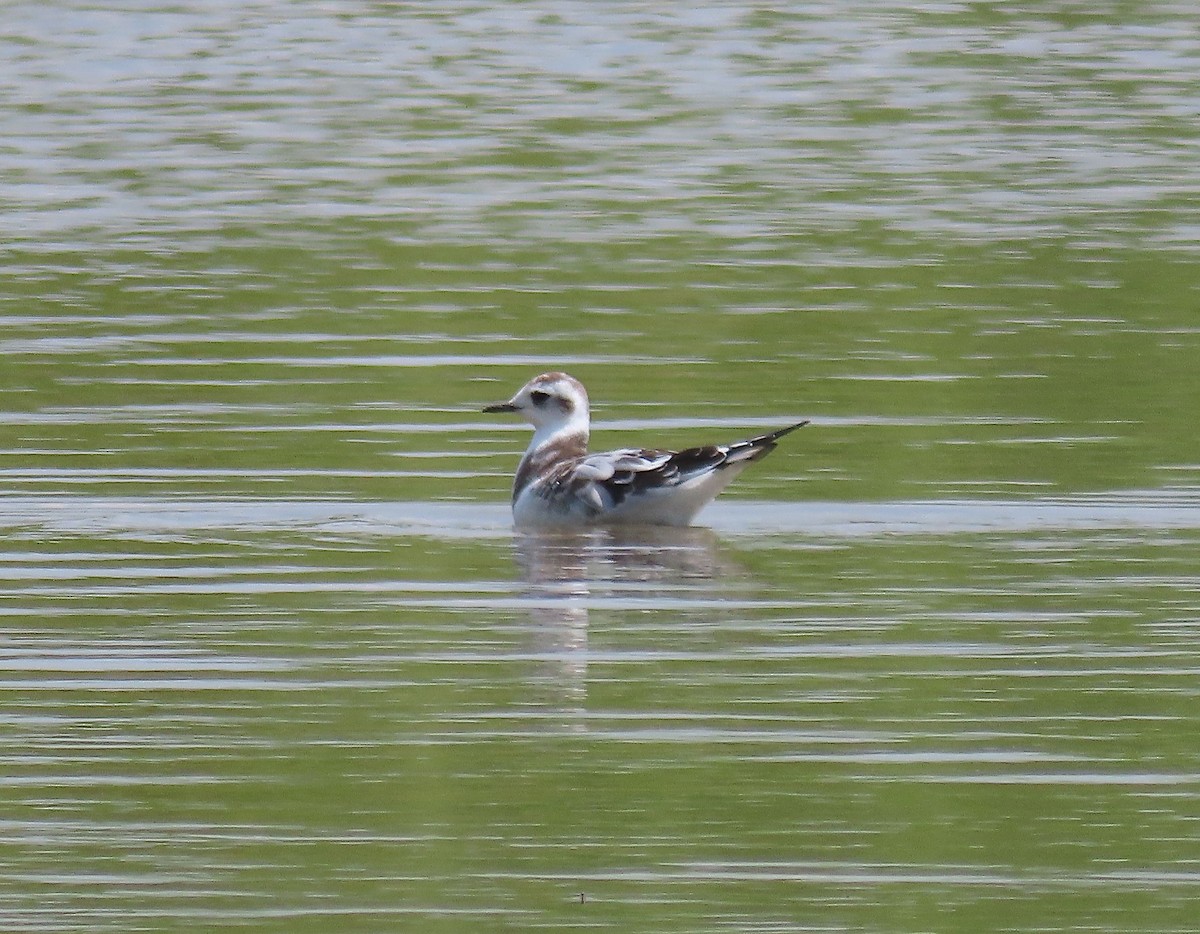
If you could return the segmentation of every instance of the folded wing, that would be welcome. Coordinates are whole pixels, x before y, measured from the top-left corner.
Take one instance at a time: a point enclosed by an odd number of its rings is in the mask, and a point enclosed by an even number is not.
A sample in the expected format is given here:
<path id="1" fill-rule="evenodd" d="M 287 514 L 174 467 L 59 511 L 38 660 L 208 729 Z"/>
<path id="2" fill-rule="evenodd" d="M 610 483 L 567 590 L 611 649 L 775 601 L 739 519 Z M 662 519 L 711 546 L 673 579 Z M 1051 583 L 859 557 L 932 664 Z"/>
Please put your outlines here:
<path id="1" fill-rule="evenodd" d="M 678 452 L 660 450 L 626 449 L 589 455 L 576 461 L 550 481 L 556 494 L 566 493 L 598 513 L 611 512 L 629 500 L 640 497 L 669 496 L 695 483 L 702 483 L 713 473 L 735 465 L 743 466 L 766 455 L 775 448 L 779 438 L 807 423 L 801 422 L 775 432 L 728 445 L 711 445 L 686 449 Z"/>

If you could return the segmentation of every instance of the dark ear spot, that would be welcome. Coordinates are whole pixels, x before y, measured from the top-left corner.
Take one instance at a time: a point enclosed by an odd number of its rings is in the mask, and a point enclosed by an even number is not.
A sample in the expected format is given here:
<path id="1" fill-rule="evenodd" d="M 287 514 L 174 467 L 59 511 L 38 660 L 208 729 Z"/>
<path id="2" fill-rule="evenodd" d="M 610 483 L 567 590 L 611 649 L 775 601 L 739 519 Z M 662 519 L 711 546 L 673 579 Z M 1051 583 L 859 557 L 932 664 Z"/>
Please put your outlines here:
<path id="1" fill-rule="evenodd" d="M 573 412 L 575 407 L 574 403 L 570 398 L 564 397 L 559 397 L 557 400 L 560 410 L 565 414 L 569 415 Z"/>
<path id="2" fill-rule="evenodd" d="M 546 402 L 549 397 L 549 394 L 543 391 L 535 390 L 530 393 L 530 399 L 535 405 L 540 407 Z"/>

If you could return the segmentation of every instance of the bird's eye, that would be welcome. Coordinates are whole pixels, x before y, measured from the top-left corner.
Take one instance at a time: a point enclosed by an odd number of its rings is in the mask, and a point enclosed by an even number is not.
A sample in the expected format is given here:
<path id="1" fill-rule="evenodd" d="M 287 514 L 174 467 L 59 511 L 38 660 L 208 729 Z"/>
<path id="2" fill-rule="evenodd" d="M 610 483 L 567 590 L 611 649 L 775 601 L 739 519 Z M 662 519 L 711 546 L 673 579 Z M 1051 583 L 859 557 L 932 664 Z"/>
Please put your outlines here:
<path id="1" fill-rule="evenodd" d="M 549 393 L 539 390 L 530 392 L 530 399 L 535 405 L 540 406 L 544 404 L 549 398 Z"/>

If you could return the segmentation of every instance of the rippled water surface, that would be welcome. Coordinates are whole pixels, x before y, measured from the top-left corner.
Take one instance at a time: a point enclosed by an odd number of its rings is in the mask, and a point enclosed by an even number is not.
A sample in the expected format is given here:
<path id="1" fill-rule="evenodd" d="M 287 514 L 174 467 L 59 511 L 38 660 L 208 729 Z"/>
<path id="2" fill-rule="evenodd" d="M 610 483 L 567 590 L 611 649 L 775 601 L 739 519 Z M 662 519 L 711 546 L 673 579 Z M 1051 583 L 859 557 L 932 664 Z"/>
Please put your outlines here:
<path id="1" fill-rule="evenodd" d="M 1190 4 L 796 3 L 772 10 L 718 3 L 678 11 L 659 4 L 96 4 L 8 3 L 0 36 L 0 204 L 6 220 L 0 302 L 0 928 L 6 931 L 947 931 L 1194 932 L 1200 896 L 1200 504 L 1198 258 L 1200 16 Z M 687 529 L 516 534 L 507 493 L 526 430 L 478 410 L 548 368 L 568 369 L 592 391 L 595 445 L 715 442 L 810 418 Z"/>

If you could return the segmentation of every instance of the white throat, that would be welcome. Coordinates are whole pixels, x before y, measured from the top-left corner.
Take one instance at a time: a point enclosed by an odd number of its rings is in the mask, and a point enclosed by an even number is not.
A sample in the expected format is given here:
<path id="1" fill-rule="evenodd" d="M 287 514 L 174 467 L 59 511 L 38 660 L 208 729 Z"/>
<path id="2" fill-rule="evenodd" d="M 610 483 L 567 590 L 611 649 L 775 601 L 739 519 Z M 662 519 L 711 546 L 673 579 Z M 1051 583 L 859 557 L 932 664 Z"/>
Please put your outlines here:
<path id="1" fill-rule="evenodd" d="M 589 436 L 589 417 L 587 411 L 570 414 L 566 419 L 536 427 L 534 434 L 526 451 L 526 456 L 530 455 L 540 447 L 567 437 L 582 436 L 585 447 Z"/>

